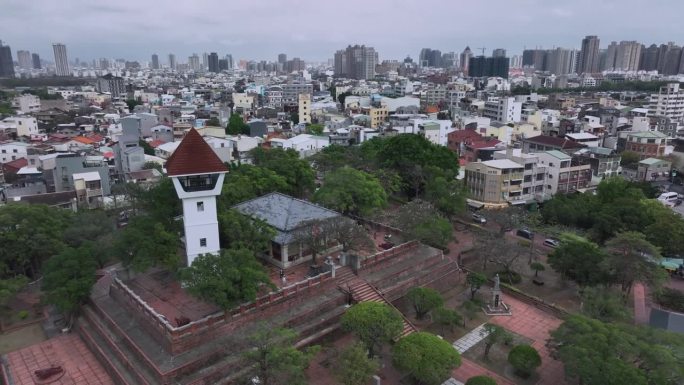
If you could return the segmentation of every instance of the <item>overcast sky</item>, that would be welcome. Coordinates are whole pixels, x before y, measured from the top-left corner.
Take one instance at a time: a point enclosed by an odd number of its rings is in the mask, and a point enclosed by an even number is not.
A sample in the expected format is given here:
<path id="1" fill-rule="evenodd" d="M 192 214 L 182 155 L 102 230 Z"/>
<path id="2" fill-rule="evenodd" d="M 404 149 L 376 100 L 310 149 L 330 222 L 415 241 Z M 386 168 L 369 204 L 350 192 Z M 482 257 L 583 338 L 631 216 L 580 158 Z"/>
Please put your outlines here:
<path id="1" fill-rule="evenodd" d="M 581 39 L 588 34 L 598 35 L 604 48 L 611 40 L 636 40 L 648 45 L 675 40 L 679 44 L 684 43 L 681 17 L 684 12 L 684 1 L 677 0 L 483 0 L 171 0 L 0 0 L 0 40 L 11 46 L 16 61 L 16 51 L 22 49 L 38 53 L 47 60 L 53 60 L 51 42 L 66 43 L 70 61 L 77 57 L 86 60 L 101 57 L 148 61 L 152 53 L 159 53 L 161 62 L 166 63 L 168 53 L 175 53 L 179 62 L 185 62 L 190 54 L 216 51 L 221 56 L 231 53 L 235 59 L 275 60 L 278 53 L 286 53 L 289 59 L 296 56 L 308 61 L 322 61 L 332 57 L 335 50 L 357 43 L 375 47 L 381 59 L 401 59 L 408 54 L 415 59 L 422 47 L 460 52 L 468 45 L 477 53 L 477 47 L 486 47 L 489 55 L 494 48 L 506 48 L 509 56 L 521 53 L 526 46 L 579 48 Z"/>

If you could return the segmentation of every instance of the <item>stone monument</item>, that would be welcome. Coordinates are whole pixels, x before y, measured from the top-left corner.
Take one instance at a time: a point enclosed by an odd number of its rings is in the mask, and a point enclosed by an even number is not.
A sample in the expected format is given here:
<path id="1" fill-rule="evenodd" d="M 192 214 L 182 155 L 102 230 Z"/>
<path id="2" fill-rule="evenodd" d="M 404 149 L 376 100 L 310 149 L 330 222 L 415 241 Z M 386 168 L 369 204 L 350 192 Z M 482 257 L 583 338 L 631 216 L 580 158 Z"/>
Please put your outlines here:
<path id="1" fill-rule="evenodd" d="M 500 288 L 500 279 L 497 273 L 494 278 L 494 286 L 492 290 L 492 296 L 491 301 L 482 310 L 488 315 L 511 315 L 510 309 L 503 301 L 502 292 Z"/>

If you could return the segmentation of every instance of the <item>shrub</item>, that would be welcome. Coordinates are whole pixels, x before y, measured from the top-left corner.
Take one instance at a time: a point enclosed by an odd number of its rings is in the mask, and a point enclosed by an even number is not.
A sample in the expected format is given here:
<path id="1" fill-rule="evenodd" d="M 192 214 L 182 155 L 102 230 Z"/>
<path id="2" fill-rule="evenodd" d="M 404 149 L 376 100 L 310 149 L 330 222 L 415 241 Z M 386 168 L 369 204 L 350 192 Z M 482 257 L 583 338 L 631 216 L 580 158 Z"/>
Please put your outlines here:
<path id="1" fill-rule="evenodd" d="M 25 320 L 29 316 L 29 312 L 25 310 L 22 310 L 18 312 L 18 316 L 21 320 Z"/>
<path id="2" fill-rule="evenodd" d="M 507 272 L 503 270 L 493 274 L 492 277 L 493 277 L 497 274 L 499 274 L 501 281 L 505 281 L 504 280 L 508 281 L 509 275 L 510 273 L 511 280 L 513 284 L 519 284 L 522 280 L 522 278 L 519 273 L 518 273 L 514 271 Z"/>
<path id="3" fill-rule="evenodd" d="M 653 296 L 654 300 L 661 306 L 667 309 L 678 312 L 684 312 L 684 293 L 675 289 L 665 287 L 656 292 Z"/>
<path id="4" fill-rule="evenodd" d="M 416 317 L 419 319 L 423 319 L 427 313 L 434 309 L 443 305 L 444 301 L 440 293 L 434 289 L 422 287 L 412 287 L 407 293 L 407 298 L 411 303 L 416 313 Z"/>
<path id="5" fill-rule="evenodd" d="M 532 374 L 537 367 L 541 365 L 541 358 L 538 352 L 531 345 L 516 345 L 509 353 L 508 358 L 508 362 L 514 367 L 515 371 L 520 377 L 527 378 Z"/>
<path id="6" fill-rule="evenodd" d="M 469 378 L 465 384 L 466 385 L 497 385 L 496 381 L 490 377 L 482 375 L 483 376 L 477 376 Z"/>

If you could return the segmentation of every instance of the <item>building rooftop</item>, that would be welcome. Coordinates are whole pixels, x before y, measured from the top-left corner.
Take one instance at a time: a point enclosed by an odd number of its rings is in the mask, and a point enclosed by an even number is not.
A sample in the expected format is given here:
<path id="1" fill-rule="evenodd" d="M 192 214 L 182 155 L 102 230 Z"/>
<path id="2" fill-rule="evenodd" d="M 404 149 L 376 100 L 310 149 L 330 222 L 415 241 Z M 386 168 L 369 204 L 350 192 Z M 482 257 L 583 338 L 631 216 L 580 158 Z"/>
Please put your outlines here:
<path id="1" fill-rule="evenodd" d="M 564 149 L 568 149 L 581 148 L 585 147 L 585 145 L 566 138 L 563 138 L 545 135 L 533 136 L 535 137 L 525 138 L 524 141 L 526 142 L 543 145 L 550 146 L 558 147 Z"/>
<path id="2" fill-rule="evenodd" d="M 491 160 L 482 162 L 482 164 L 483 164 L 489 167 L 500 169 L 523 168 L 524 166 L 508 159 L 499 159 L 495 160 Z"/>
<path id="3" fill-rule="evenodd" d="M 639 160 L 639 164 L 646 165 L 653 165 L 664 162 L 668 162 L 668 161 L 656 158 L 648 158 L 640 161 Z"/>
<path id="4" fill-rule="evenodd" d="M 641 131 L 637 132 L 629 133 L 628 136 L 631 136 L 639 138 L 667 138 L 667 135 L 658 131 Z"/>
<path id="5" fill-rule="evenodd" d="M 548 154 L 561 160 L 570 160 L 571 158 L 572 157 L 560 151 L 556 150 L 552 150 L 550 151 L 545 151 L 544 153 Z"/>
<path id="6" fill-rule="evenodd" d="M 592 134 L 583 132 L 579 132 L 581 133 L 569 133 L 565 135 L 567 137 L 574 140 L 579 140 L 598 139 L 598 137 Z"/>
<path id="7" fill-rule="evenodd" d="M 188 132 L 175 151 L 169 158 L 166 164 L 167 174 L 171 176 L 192 175 L 214 173 L 224 173 L 228 171 L 227 167 L 223 163 L 196 130 L 192 127 Z"/>
<path id="8" fill-rule="evenodd" d="M 90 181 L 97 181 L 101 180 L 100 175 L 98 172 L 94 171 L 95 172 L 75 173 L 73 175 L 73 179 L 75 180 L 82 179 L 87 182 Z"/>

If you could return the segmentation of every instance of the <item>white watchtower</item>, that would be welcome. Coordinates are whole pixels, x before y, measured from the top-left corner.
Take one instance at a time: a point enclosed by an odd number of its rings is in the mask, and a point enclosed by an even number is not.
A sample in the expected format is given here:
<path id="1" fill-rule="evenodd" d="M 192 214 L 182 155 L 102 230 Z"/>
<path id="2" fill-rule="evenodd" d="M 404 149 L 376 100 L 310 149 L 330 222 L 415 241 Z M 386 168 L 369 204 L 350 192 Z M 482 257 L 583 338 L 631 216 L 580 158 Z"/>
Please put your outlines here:
<path id="1" fill-rule="evenodd" d="M 220 251 L 216 198 L 220 194 L 227 168 L 194 128 L 189 131 L 175 151 L 169 158 L 166 164 L 167 173 L 172 178 L 176 192 L 183 204 L 183 217 L 187 265 L 191 265 L 195 258 L 201 254 L 216 254 Z"/>

